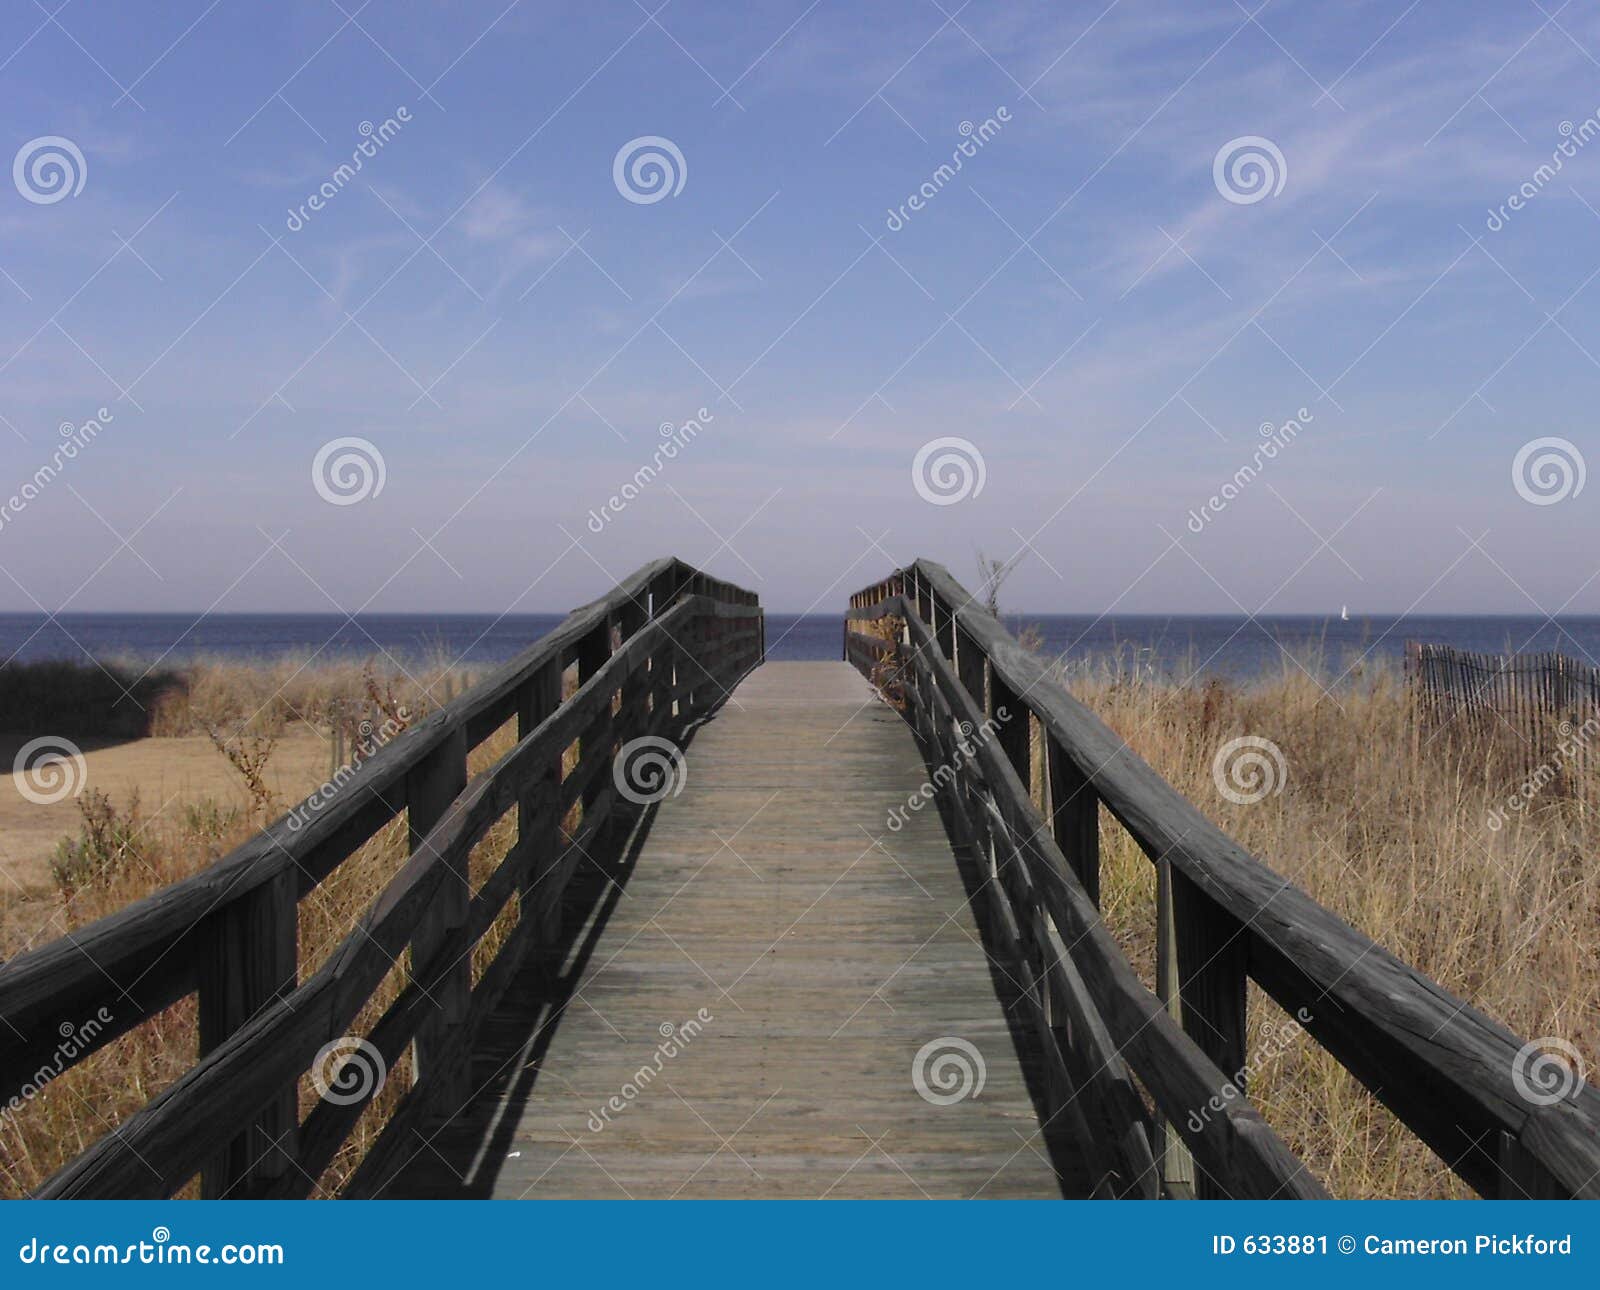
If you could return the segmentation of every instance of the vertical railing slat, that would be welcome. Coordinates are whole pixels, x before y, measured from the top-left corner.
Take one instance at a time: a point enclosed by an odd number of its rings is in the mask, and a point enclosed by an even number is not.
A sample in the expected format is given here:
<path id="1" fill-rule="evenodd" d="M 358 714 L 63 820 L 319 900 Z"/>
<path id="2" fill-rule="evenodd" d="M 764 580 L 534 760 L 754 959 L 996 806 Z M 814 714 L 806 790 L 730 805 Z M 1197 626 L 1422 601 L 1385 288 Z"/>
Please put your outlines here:
<path id="1" fill-rule="evenodd" d="M 210 1053 L 269 1004 L 293 991 L 297 981 L 298 922 L 296 872 L 291 868 L 253 890 L 228 902 L 207 921 L 202 939 L 197 1003 L 200 1056 Z M 298 1113 L 296 1091 L 292 1085 L 280 1091 L 240 1135 L 202 1171 L 201 1194 L 205 1199 L 250 1198 L 294 1167 Z"/>
<path id="2" fill-rule="evenodd" d="M 414 1049 L 415 1079 L 435 1081 L 433 1095 L 454 1103 L 464 1089 L 466 1070 L 456 1049 L 459 1031 L 467 1012 L 471 990 L 470 955 L 448 965 L 427 992 L 430 1010 L 418 1028 Z M 457 727 L 406 776 L 409 847 L 412 856 L 422 851 L 427 836 L 467 785 L 467 747 L 465 727 Z M 426 973 L 437 948 L 452 929 L 464 924 L 471 899 L 467 856 L 452 859 L 450 868 L 411 943 L 411 974 L 415 981 Z"/>

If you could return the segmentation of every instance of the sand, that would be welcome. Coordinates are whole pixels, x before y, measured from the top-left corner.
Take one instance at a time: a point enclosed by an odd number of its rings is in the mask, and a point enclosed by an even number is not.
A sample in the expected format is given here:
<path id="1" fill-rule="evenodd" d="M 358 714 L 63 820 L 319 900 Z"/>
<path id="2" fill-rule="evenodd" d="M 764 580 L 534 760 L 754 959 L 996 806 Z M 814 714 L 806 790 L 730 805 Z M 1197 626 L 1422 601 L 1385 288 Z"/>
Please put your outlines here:
<path id="1" fill-rule="evenodd" d="M 83 786 L 106 793 L 120 806 L 125 806 L 136 789 L 145 818 L 180 811 L 183 805 L 209 798 L 226 805 L 245 807 L 249 801 L 240 776 L 204 735 L 114 742 L 81 740 L 87 771 Z M 28 800 L 19 790 L 17 776 L 8 772 L 0 783 L 0 883 L 13 895 L 49 887 L 49 860 L 60 837 L 77 834 L 81 817 L 74 796 L 47 805 Z M 325 779 L 328 772 L 328 744 L 310 731 L 297 731 L 278 741 L 266 769 L 266 780 L 284 802 L 297 802 Z M 0 735 L 0 768 L 9 771 L 26 735 Z"/>

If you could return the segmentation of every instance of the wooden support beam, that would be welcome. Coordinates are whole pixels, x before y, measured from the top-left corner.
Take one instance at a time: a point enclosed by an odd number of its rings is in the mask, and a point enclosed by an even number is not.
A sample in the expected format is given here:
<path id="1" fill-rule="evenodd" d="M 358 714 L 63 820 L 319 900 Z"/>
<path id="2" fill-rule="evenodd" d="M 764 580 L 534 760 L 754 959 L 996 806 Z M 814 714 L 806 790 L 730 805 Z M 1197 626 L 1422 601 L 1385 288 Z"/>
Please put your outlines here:
<path id="1" fill-rule="evenodd" d="M 1179 984 L 1181 1021 L 1185 1031 L 1228 1078 L 1241 1099 L 1245 1094 L 1247 1050 L 1246 1013 L 1246 954 L 1248 943 L 1237 923 L 1181 873 L 1168 872 Z M 1196 1197 L 1203 1199 L 1231 1199 L 1225 1180 L 1213 1178 L 1201 1171 L 1196 1178 Z"/>
<path id="2" fill-rule="evenodd" d="M 414 1048 L 415 1080 L 441 1080 L 434 1092 L 453 1108 L 465 1091 L 465 1072 L 456 1050 L 459 1029 L 466 1016 L 471 990 L 471 955 L 461 955 L 430 989 L 432 1010 L 419 1027 Z M 407 779 L 409 850 L 414 857 L 425 852 L 426 839 L 467 784 L 467 744 L 464 730 L 457 731 L 411 772 Z M 442 942 L 465 921 L 470 900 L 468 857 L 464 852 L 441 861 L 449 866 L 437 893 L 411 941 L 411 976 L 421 980 Z"/>
<path id="3" fill-rule="evenodd" d="M 1156 863 L 1157 879 L 1157 940 L 1156 995 L 1168 1014 L 1182 1024 L 1181 996 L 1173 892 L 1173 871 L 1170 861 L 1159 859 Z M 1177 1199 L 1195 1198 L 1195 1171 L 1193 1158 L 1176 1125 L 1168 1118 L 1161 1121 L 1159 1170 L 1162 1187 L 1169 1197 Z"/>
<path id="4" fill-rule="evenodd" d="M 560 816 L 554 805 L 559 798 L 562 773 L 562 748 L 551 748 L 519 799 L 518 811 L 518 847 L 523 851 L 524 883 L 519 894 L 520 920 L 534 924 L 533 945 L 544 948 L 554 943 L 559 933 L 560 903 L 556 892 L 546 883 L 561 852 Z M 558 659 L 540 668 L 518 692 L 518 740 L 526 738 L 561 705 L 563 671 Z"/>
<path id="5" fill-rule="evenodd" d="M 1041 744 L 1045 762 L 1046 799 L 1055 840 L 1091 899 L 1098 906 L 1100 902 L 1099 802 L 1092 785 L 1082 774 L 1058 740 L 1046 728 Z"/>
<path id="6" fill-rule="evenodd" d="M 212 1052 L 266 1007 L 293 992 L 297 981 L 298 924 L 295 875 L 284 871 L 265 884 L 225 904 L 205 923 L 198 976 L 198 1016 L 200 1056 Z M 242 1131 L 202 1170 L 201 1193 L 204 1199 L 245 1199 L 261 1195 L 273 1181 L 294 1169 L 298 1110 L 293 1086 L 279 1090 Z"/>

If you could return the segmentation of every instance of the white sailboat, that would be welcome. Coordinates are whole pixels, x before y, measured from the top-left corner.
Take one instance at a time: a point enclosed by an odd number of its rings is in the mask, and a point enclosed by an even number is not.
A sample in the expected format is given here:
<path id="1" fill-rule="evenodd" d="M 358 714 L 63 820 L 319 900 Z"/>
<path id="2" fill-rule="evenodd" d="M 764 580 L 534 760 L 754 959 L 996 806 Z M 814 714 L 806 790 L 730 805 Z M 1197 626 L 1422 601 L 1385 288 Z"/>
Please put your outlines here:
<path id="1" fill-rule="evenodd" d="M 1341 621 L 1348 621 L 1349 619 L 1348 606 L 1342 604 L 1341 607 L 1340 617 Z"/>

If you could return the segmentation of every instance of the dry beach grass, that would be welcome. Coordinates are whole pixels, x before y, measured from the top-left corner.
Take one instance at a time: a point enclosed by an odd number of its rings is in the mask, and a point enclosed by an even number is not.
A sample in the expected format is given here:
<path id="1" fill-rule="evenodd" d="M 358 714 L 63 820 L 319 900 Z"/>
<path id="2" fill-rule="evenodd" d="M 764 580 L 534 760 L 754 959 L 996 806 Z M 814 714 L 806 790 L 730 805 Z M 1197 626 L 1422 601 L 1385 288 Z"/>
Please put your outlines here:
<path id="1" fill-rule="evenodd" d="M 1135 667 L 1103 666 L 1069 671 L 1067 683 L 1143 757 L 1252 852 L 1367 934 L 1522 1036 L 1564 1036 L 1592 1061 L 1600 1041 L 1600 876 L 1592 861 L 1600 843 L 1600 815 L 1569 778 L 1559 779 L 1497 829 L 1488 822 L 1523 774 L 1502 740 L 1479 730 L 1419 736 L 1401 677 L 1370 668 L 1329 693 L 1326 672 L 1313 662 L 1250 685 L 1166 683 Z M 230 803 L 203 795 L 158 818 L 146 817 L 137 801 L 83 797 L 80 837 L 56 851 L 53 885 L 43 890 L 0 892 L 0 954 L 14 954 L 48 926 L 50 936 L 83 925 L 204 867 L 289 804 L 245 785 Z M 1266 999 L 1252 994 L 1250 1093 L 1265 1115 L 1337 1196 L 1455 1196 L 1463 1193 L 1454 1176 Z M 148 704 L 154 739 L 214 730 L 240 781 L 288 728 L 309 728 L 329 739 L 335 722 L 403 707 L 412 718 L 456 693 L 467 678 L 436 670 L 409 678 L 355 665 L 321 668 L 294 663 L 208 664 L 187 670 Z M 178 1005 L 48 1085 L 17 1112 L 0 1115 L 0 1195 L 22 1195 L 156 1093 L 192 1062 L 196 1043 L 193 1000 Z M 386 828 L 300 905 L 301 975 L 319 965 L 404 859 L 404 821 Z M 1153 868 L 1114 821 L 1102 826 L 1104 911 L 1108 923 L 1148 982 L 1154 970 Z M 1225 799 L 1212 776 L 1218 746 L 1246 733 L 1269 739 L 1283 751 L 1282 790 L 1245 805 Z M 344 1179 L 407 1088 L 402 1063 L 314 1195 Z M 474 884 L 511 842 L 515 825 L 507 819 L 474 852 Z M 474 754 L 474 771 L 510 746 L 505 729 Z M 397 993 L 403 962 L 361 1020 L 367 1024 Z M 302 1111 L 316 1098 L 308 1080 L 302 1082 Z M 486 962 L 498 938 L 491 936 L 476 957 Z"/>
<path id="2" fill-rule="evenodd" d="M 1342 686 L 1326 689 L 1330 674 L 1313 660 L 1251 686 L 1165 684 L 1135 669 L 1101 667 L 1070 673 L 1070 687 L 1156 769 L 1252 853 L 1392 952 L 1525 1038 L 1557 1036 L 1576 1044 L 1592 1072 L 1600 1041 L 1600 875 L 1592 860 L 1600 841 L 1600 817 L 1579 783 L 1559 776 L 1522 811 L 1506 814 L 1503 806 L 1526 774 L 1516 737 L 1496 726 L 1417 731 L 1403 678 L 1391 669 L 1369 667 Z M 1251 987 L 1249 1092 L 1265 1116 L 1337 1196 L 1438 1197 L 1468 1194 L 1447 1168 L 1258 991 Z M 1104 917 L 1148 982 L 1154 978 L 1155 902 L 1153 867 L 1120 826 L 1102 822 Z M 1246 734 L 1270 739 L 1285 756 L 1281 790 L 1252 803 L 1228 801 L 1213 778 L 1213 760 L 1223 743 Z M 1506 818 L 1498 829 L 1489 823 L 1497 807 Z"/>
<path id="3" fill-rule="evenodd" d="M 282 741 L 313 736 L 324 745 L 322 774 L 332 773 L 335 746 L 348 753 L 380 730 L 387 715 L 413 721 L 469 685 L 471 675 L 438 665 L 396 673 L 373 663 L 312 664 L 302 659 L 260 664 L 208 660 L 163 674 L 158 685 L 137 685 L 138 708 L 118 698 L 140 673 L 135 667 L 10 666 L 0 670 L 0 710 L 9 726 L 22 711 L 34 731 L 120 735 L 150 748 L 193 743 L 198 732 L 212 740 L 217 791 L 200 793 L 155 815 L 134 791 L 113 798 L 96 788 L 92 751 L 87 788 L 77 800 L 80 819 L 76 837 L 63 839 L 47 858 L 51 881 L 44 887 L 7 882 L 0 894 L 0 955 L 5 957 L 101 918 L 210 864 L 291 804 L 274 791 L 272 764 Z M 151 1098 L 193 1062 L 197 1044 L 195 1006 L 190 997 L 52 1081 L 15 1111 L 0 1113 L 0 1196 L 21 1196 Z M 299 926 L 301 977 L 319 966 L 406 858 L 404 819 L 385 828 L 301 903 Z M 407 1089 L 407 1071 L 397 1069 L 322 1183 L 336 1188 Z M 474 853 L 473 880 L 481 883 L 489 856 L 502 855 L 515 826 L 503 821 Z M 360 1024 L 369 1024 L 399 992 L 403 963 L 369 1006 Z M 474 753 L 474 771 L 509 747 L 510 731 L 502 731 Z M 301 1081 L 302 1113 L 317 1097 L 308 1079 Z M 5 700 L 29 694 L 26 710 Z M 39 686 L 55 683 L 54 697 Z M 80 1027 L 92 1018 L 67 1019 Z"/>

